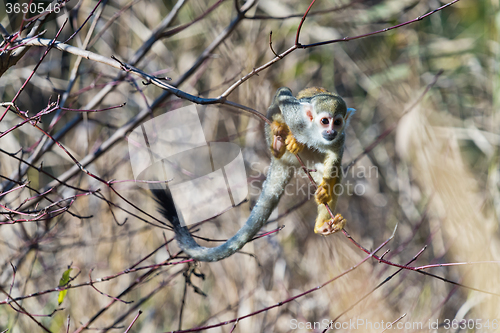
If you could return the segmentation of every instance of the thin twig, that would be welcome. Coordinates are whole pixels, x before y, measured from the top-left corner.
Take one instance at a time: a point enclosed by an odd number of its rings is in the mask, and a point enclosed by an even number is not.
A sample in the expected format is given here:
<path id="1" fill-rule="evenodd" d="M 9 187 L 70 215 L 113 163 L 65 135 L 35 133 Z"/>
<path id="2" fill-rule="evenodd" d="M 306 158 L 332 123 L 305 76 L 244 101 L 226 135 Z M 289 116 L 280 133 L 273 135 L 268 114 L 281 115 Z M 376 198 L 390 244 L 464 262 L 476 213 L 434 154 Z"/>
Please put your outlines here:
<path id="1" fill-rule="evenodd" d="M 135 317 L 124 333 L 128 333 L 134 324 L 137 320 L 138 318 L 142 313 L 142 312 L 140 309 Z"/>
<path id="2" fill-rule="evenodd" d="M 454 4 L 460 0 L 454 0 L 438 8 L 431 11 L 412 20 L 399 24 L 379 30 L 364 34 L 352 37 L 345 37 L 338 39 L 329 40 L 310 44 L 303 45 L 297 44 L 299 39 L 296 39 L 296 45 L 299 45 L 299 47 L 304 49 L 314 47 L 341 42 L 347 42 L 353 40 L 367 37 L 386 32 L 395 29 L 417 22 L 433 14 Z"/>

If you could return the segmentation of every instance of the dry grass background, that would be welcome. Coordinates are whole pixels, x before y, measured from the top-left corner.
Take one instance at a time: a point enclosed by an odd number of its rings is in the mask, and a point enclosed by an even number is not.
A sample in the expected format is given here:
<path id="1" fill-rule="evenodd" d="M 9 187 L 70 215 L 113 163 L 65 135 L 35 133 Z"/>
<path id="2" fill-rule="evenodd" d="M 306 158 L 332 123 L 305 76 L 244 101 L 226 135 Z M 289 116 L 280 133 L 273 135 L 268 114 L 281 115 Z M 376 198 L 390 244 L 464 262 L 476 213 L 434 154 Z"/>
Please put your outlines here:
<path id="1" fill-rule="evenodd" d="M 239 86 L 228 98 L 264 113 L 277 87 L 288 86 L 295 92 L 307 86 L 322 86 L 339 93 L 357 112 L 347 132 L 345 165 L 399 120 L 397 128 L 353 167 L 344 181 L 363 186 L 364 195 L 342 196 L 336 209 L 348 219 L 347 231 L 366 248 L 374 249 L 398 227 L 395 238 L 383 249 L 391 249 L 386 258 L 403 265 L 426 245 L 426 249 L 413 265 L 500 260 L 499 232 L 500 190 L 499 38 L 500 16 L 498 0 L 463 0 L 421 21 L 374 37 L 296 51 Z M 267 224 L 266 231 L 285 226 L 279 233 L 247 243 L 242 252 L 218 263 L 197 263 L 193 271 L 204 274 L 204 280 L 192 274 L 189 280 L 207 296 L 199 295 L 182 274 L 190 269 L 188 264 L 157 267 L 121 298 L 134 303 L 117 303 L 88 286 L 70 289 L 59 307 L 56 291 L 18 301 L 29 313 L 50 316 L 34 317 L 53 332 L 66 332 L 68 319 L 71 333 L 89 322 L 92 330 L 123 332 L 137 314 L 143 311 L 130 331 L 141 332 L 177 331 L 182 308 L 182 329 L 219 323 L 271 306 L 325 282 L 360 262 L 366 255 L 341 234 L 321 238 L 313 233 L 314 203 L 310 201 L 296 208 L 306 198 L 302 195 L 284 197 L 278 210 L 288 214 Z M 55 288 L 68 265 L 81 272 L 71 284 L 88 282 L 91 269 L 93 280 L 125 271 L 174 236 L 171 231 L 149 225 L 128 212 L 153 222 L 96 180 L 79 171 L 68 183 L 87 190 L 95 190 L 127 211 L 112 207 L 94 195 L 78 197 L 69 211 L 88 218 L 81 219 L 66 213 L 39 221 L 0 225 L 0 285 L 14 297 Z M 429 322 L 459 319 L 490 320 L 490 329 L 467 329 L 460 332 L 495 332 L 492 320 L 500 321 L 500 264 L 472 264 L 427 269 L 431 273 L 489 293 L 467 289 L 410 271 L 403 271 L 337 319 L 339 323 L 362 320 L 374 323 L 391 322 L 406 313 L 401 323 L 411 325 L 422 323 L 422 329 L 400 329 L 406 332 L 459 332 L 454 329 L 429 329 Z M 245 19 L 179 88 L 196 96 L 216 97 L 237 79 L 274 57 L 269 46 L 269 31 L 273 32 L 273 47 L 278 53 L 292 45 L 300 18 L 278 19 Z M 322 289 L 239 322 L 233 332 L 301 332 L 310 330 L 293 328 L 293 319 L 301 323 L 331 321 L 397 270 L 372 259 Z M 355 2 L 341 10 L 309 16 L 301 31 L 302 44 L 362 34 L 410 20 L 442 5 L 441 1 L 390 0 Z M 95 151 L 121 127 L 164 92 L 152 85 L 143 86 L 140 79 L 129 77 L 114 88 L 93 108 L 100 109 L 127 102 L 126 107 L 85 115 L 59 140 L 79 161 Z M 160 71 L 175 80 L 183 75 L 236 15 L 233 1 L 224 1 L 215 10 L 181 32 L 157 42 L 136 66 L 149 74 Z M 260 180 L 269 160 L 262 123 L 242 112 L 235 113 L 223 106 L 198 107 L 208 141 L 233 141 L 242 147 L 250 180 Z M 175 1 L 143 0 L 123 11 L 89 50 L 107 57 L 114 55 L 126 63 L 175 5 Z M 77 56 L 52 49 L 18 100 L 17 106 L 33 115 L 47 105 L 49 98 L 66 91 Z M 83 60 L 66 106 L 76 109 L 84 108 L 120 71 L 92 61 Z M 86 168 L 106 180 L 133 180 L 126 140 L 121 140 Z M 10 102 L 46 48 L 34 47 L 0 78 L 0 101 Z M 230 237 L 246 219 L 255 196 L 249 202 L 202 226 L 199 235 L 218 239 Z M 22 148 L 27 160 L 43 134 L 27 123 L 0 139 L 0 148 L 12 154 Z M 35 321 L 2 302 L 0 306 L 0 331 L 17 332 L 41 331 Z M 308 1 L 261 1 L 246 14 L 280 16 L 305 13 Z M 155 203 L 143 187 L 127 181 L 112 186 L 129 201 L 157 217 Z M 55 145 L 34 163 L 58 178 L 75 164 Z M 90 21 L 70 43 L 80 47 L 92 23 L 96 25 L 93 37 L 129 0 L 104 1 L 98 22 Z M 106 294 L 117 296 L 145 274 L 145 270 L 122 275 L 94 286 Z M 173 22 L 172 27 L 190 22 L 204 13 L 215 2 L 187 1 Z M 20 166 L 18 161 L 4 152 L 0 153 L 0 172 L 3 190 Z M 25 188 L 0 197 L 0 204 L 13 209 L 36 192 Z M 52 180 L 32 167 L 20 178 L 34 189 L 42 189 Z M 80 26 L 98 2 L 83 0 L 73 18 L 74 26 Z M 152 111 L 157 115 L 190 103 L 170 97 Z M 46 197 L 56 200 L 83 193 L 61 185 Z M 63 21 L 64 15 L 45 22 L 45 38 L 52 38 Z M 169 258 L 164 246 L 139 266 L 161 263 Z M 75 113 L 66 112 L 50 131 L 55 135 L 74 119 Z M 312 9 L 319 12 L 348 2 L 319 0 Z M 12 111 L 0 123 L 3 132 L 21 121 Z M 7 16 L 0 10 L 0 22 L 13 34 L 19 27 L 19 21 L 9 25 Z M 338 332 L 382 332 L 382 327 L 354 329 L 350 326 Z M 418 99 L 440 70 L 444 72 L 423 99 Z M 43 116 L 41 126 L 48 131 L 54 114 Z M 69 37 L 75 27 L 66 26 L 59 41 Z M 206 331 L 231 332 L 232 324 Z M 403 111 L 418 100 L 417 106 L 404 116 Z M 178 249 L 174 241 L 168 244 L 173 255 Z M 3 223 L 8 215 L 2 207 Z M 13 220 L 27 217 L 13 214 Z"/>

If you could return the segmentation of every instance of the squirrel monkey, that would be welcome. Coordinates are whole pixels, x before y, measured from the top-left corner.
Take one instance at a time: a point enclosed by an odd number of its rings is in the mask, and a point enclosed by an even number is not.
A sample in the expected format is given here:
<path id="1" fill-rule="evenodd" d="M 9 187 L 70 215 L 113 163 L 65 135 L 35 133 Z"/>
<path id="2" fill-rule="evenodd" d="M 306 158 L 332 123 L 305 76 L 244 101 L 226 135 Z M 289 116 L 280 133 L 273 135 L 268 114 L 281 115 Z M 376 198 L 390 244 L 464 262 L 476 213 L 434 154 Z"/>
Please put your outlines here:
<path id="1" fill-rule="evenodd" d="M 348 109 L 343 99 L 337 95 L 329 92 L 322 88 L 314 87 L 300 91 L 296 98 L 292 95 L 290 88 L 280 88 L 276 94 L 275 101 L 268 111 L 268 118 L 274 120 L 269 129 L 272 135 L 270 147 L 274 157 L 291 166 L 299 166 L 294 154 L 299 153 L 306 165 L 315 165 L 316 172 L 310 172 L 314 179 L 319 184 L 315 196 L 318 207 L 318 214 L 315 224 L 314 232 L 326 236 L 341 230 L 347 221 L 338 213 L 333 220 L 324 204 L 328 204 L 333 213 L 336 206 L 338 194 L 336 194 L 337 185 L 341 187 L 342 173 L 342 167 L 341 163 L 344 148 L 345 136 L 344 131 L 355 111 L 354 109 Z M 279 107 L 275 106 L 276 102 Z"/>
<path id="2" fill-rule="evenodd" d="M 160 212 L 172 223 L 180 248 L 189 256 L 199 261 L 218 261 L 235 253 L 254 237 L 265 223 L 276 206 L 295 170 L 301 167 L 294 154 L 298 153 L 307 165 L 315 164 L 316 170 L 312 175 L 316 182 L 320 182 L 315 197 L 318 204 L 318 216 L 316 220 L 314 231 L 325 236 L 343 229 L 345 221 L 339 213 L 332 220 L 324 204 L 328 204 L 332 211 L 336 208 L 337 197 L 334 186 L 341 183 L 342 175 L 341 161 L 344 147 L 345 136 L 344 131 L 355 109 L 348 109 L 342 98 L 321 88 L 310 88 L 300 91 L 297 97 L 293 96 L 289 88 L 280 88 L 275 95 L 273 101 L 267 112 L 268 119 L 272 120 L 272 125 L 266 125 L 266 138 L 272 153 L 271 164 L 259 198 L 247 221 L 237 233 L 223 244 L 212 248 L 203 247 L 197 244 L 186 227 L 181 226 L 169 188 L 151 190 L 161 206 Z"/>

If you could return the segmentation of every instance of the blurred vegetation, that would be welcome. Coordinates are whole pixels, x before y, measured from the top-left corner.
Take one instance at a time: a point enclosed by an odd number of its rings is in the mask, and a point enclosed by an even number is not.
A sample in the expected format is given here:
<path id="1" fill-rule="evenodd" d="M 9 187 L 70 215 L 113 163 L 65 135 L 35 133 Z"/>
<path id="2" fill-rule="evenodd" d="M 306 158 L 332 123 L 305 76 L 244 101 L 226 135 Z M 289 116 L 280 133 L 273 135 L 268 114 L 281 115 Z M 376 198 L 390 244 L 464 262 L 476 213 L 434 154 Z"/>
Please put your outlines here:
<path id="1" fill-rule="evenodd" d="M 462 0 L 420 21 L 376 36 L 296 51 L 239 86 L 227 99 L 265 113 L 276 88 L 288 85 L 295 93 L 307 86 L 320 86 L 339 93 L 357 112 L 347 132 L 345 166 L 394 124 L 398 127 L 350 169 L 344 181 L 363 189 L 362 193 L 341 196 L 337 209 L 348 221 L 346 229 L 364 248 L 375 249 L 398 227 L 395 238 L 383 249 L 392 249 L 384 258 L 404 265 L 424 247 L 428 247 L 412 265 L 500 260 L 500 159 L 499 39 L 500 19 L 499 0 Z M 341 234 L 323 238 L 313 233 L 314 203 L 303 195 L 285 197 L 279 205 L 280 219 L 270 221 L 265 230 L 286 226 L 278 233 L 255 240 L 237 254 L 221 262 L 162 266 L 122 274 L 105 282 L 88 285 L 70 289 L 59 307 L 57 287 L 64 273 L 71 265 L 71 286 L 123 272 L 130 268 L 172 261 L 163 243 L 174 233 L 139 211 L 137 207 L 159 218 L 154 201 L 145 187 L 131 182 L 115 183 L 112 188 L 138 207 L 131 206 L 102 183 L 79 171 L 66 184 L 97 193 L 76 197 L 68 212 L 47 214 L 39 220 L 5 225 L 5 221 L 30 218 L 5 209 L 29 212 L 20 204 L 54 181 L 42 171 L 59 178 L 75 165 L 65 152 L 55 145 L 41 154 L 18 180 L 16 173 L 23 164 L 9 153 L 26 160 L 37 153 L 43 134 L 28 123 L 0 138 L 0 169 L 2 192 L 15 187 L 14 182 L 29 182 L 29 188 L 17 189 L 0 197 L 0 286 L 14 298 L 48 290 L 53 291 L 18 301 L 35 319 L 54 332 L 72 332 L 84 326 L 97 331 L 125 331 L 139 311 L 143 311 L 132 327 L 132 332 L 162 332 L 213 324 L 239 317 L 283 301 L 321 284 L 352 267 L 367 256 Z M 403 330 L 431 332 L 429 322 L 458 319 L 489 321 L 490 329 L 471 328 L 460 332 L 494 332 L 493 319 L 500 320 L 500 267 L 497 262 L 426 269 L 431 273 L 476 289 L 468 289 L 410 271 L 403 271 L 371 294 L 371 290 L 398 269 L 370 259 L 356 270 L 313 293 L 238 322 L 234 332 L 300 332 L 309 330 L 293 328 L 293 319 L 300 323 L 331 321 L 369 292 L 368 296 L 337 320 L 341 323 L 360 320 L 373 323 L 392 322 L 406 314 L 400 322 L 409 325 L 423 324 L 423 328 Z M 176 97 L 158 98 L 165 92 L 130 75 L 117 81 L 118 70 L 83 58 L 73 87 L 69 86 L 77 56 L 52 49 L 15 103 L 32 116 L 69 89 L 65 107 L 76 109 L 101 109 L 127 103 L 124 107 L 96 113 L 55 112 L 42 117 L 40 127 L 56 136 L 78 161 L 97 153 L 99 157 L 86 168 L 106 181 L 133 179 L 126 140 L 120 140 L 102 154 L 100 150 L 122 127 L 146 109 L 144 120 L 190 103 Z M 300 19 L 310 2 L 267 0 L 255 4 L 236 28 L 178 87 L 185 92 L 202 97 L 217 97 L 239 78 L 273 58 L 268 41 L 271 30 L 273 48 L 278 54 L 293 45 Z M 334 1 L 316 2 L 301 29 L 301 44 L 360 35 L 412 20 L 446 3 L 438 0 Z M 224 1 L 206 16 L 202 15 L 216 2 L 186 1 L 168 29 L 202 18 L 174 35 L 159 39 L 135 66 L 150 74 L 169 76 L 176 83 L 237 15 L 233 1 Z M 96 13 L 69 44 L 81 48 L 89 31 L 102 34 L 87 50 L 128 62 L 175 5 L 175 1 L 141 0 L 128 7 L 129 0 L 103 0 Z M 262 181 L 270 159 L 264 138 L 263 124 L 249 114 L 218 105 L 198 108 L 208 141 L 233 141 L 242 147 L 250 181 Z M 33 70 L 46 48 L 32 46 L 17 64 L 0 76 L 1 102 L 10 102 Z M 247 217 L 256 196 L 200 228 L 199 236 L 217 239 L 230 238 Z M 41 331 L 40 327 L 15 304 L 6 305 L 4 293 L 0 305 L 0 331 L 17 332 Z M 70 19 L 57 40 L 65 40 L 83 23 L 98 2 L 84 0 L 68 13 Z M 55 201 L 85 193 L 69 186 L 59 186 L 44 197 Z M 45 21 L 43 38 L 53 38 L 67 16 L 60 14 Z M 12 35 L 21 23 L 0 10 L 0 22 Z M 7 131 L 22 120 L 11 110 L 0 123 L 0 131 Z M 92 103 L 109 82 L 114 86 L 98 103 Z M 382 327 L 339 330 L 335 331 L 382 332 Z M 232 324 L 206 331 L 230 332 Z M 51 203 L 44 200 L 29 209 L 43 209 Z M 180 249 L 170 241 L 168 250 L 173 256 Z M 298 188 L 307 181 L 301 178 L 294 182 Z M 421 97 L 442 70 L 435 84 Z M 437 332 L 450 332 L 442 324 Z M 131 303 L 118 302 L 103 293 Z M 295 13 L 300 17 L 279 19 Z"/>

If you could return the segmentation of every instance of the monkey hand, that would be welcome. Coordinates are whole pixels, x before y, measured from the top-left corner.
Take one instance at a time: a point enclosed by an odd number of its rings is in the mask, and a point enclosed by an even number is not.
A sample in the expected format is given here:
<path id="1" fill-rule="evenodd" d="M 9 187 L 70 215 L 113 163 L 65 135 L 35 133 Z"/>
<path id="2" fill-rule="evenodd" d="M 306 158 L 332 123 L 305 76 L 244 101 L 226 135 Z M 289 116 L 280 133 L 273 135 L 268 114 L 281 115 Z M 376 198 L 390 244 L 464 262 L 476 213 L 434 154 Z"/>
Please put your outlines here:
<path id="1" fill-rule="evenodd" d="M 332 188 L 331 188 L 334 184 L 329 183 L 324 178 L 316 191 L 315 196 L 316 201 L 319 205 L 324 204 L 328 204 L 332 199 L 331 192 Z"/>
<path id="2" fill-rule="evenodd" d="M 284 123 L 279 122 L 275 120 L 271 123 L 270 128 L 273 134 L 284 138 L 288 135 L 289 131 L 289 130 L 288 126 Z"/>
<path id="3" fill-rule="evenodd" d="M 270 127 L 273 136 L 271 145 L 270 149 L 274 157 L 278 158 L 282 157 L 286 150 L 285 139 L 289 132 L 289 128 L 285 123 L 281 123 L 277 121 L 273 121 Z"/>
<path id="4" fill-rule="evenodd" d="M 343 229 L 347 221 L 343 218 L 341 214 L 337 214 L 333 219 L 327 220 L 317 220 L 315 225 L 314 232 L 321 235 L 326 236 L 337 232 Z"/>
<path id="5" fill-rule="evenodd" d="M 286 143 L 286 149 L 292 153 L 292 154 L 296 154 L 302 151 L 304 147 L 304 144 L 301 143 L 296 140 L 294 136 L 290 133 L 287 135 L 285 143 Z"/>

